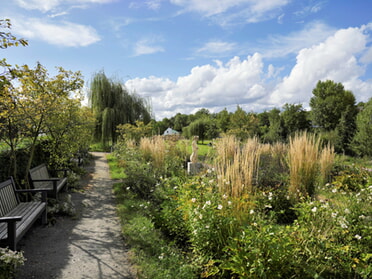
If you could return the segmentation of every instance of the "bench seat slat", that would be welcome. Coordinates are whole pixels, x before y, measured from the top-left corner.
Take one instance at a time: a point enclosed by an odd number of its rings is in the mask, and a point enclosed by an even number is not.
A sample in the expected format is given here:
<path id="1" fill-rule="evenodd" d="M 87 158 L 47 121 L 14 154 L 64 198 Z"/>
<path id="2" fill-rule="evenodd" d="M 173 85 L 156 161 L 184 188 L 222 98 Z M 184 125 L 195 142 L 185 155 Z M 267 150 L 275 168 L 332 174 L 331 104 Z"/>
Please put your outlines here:
<path id="1" fill-rule="evenodd" d="M 65 187 L 67 187 L 67 177 L 58 178 L 54 177 L 51 177 L 45 164 L 42 164 L 30 169 L 29 173 L 29 177 L 31 182 L 34 189 L 49 189 L 48 196 L 53 196 L 51 197 L 57 198 L 59 192 Z"/>
<path id="2" fill-rule="evenodd" d="M 20 202 L 17 195 L 18 192 L 23 192 L 20 190 L 16 190 L 13 179 L 11 178 L 6 181 L 0 183 L 0 244 L 3 246 L 9 246 L 9 248 L 15 250 L 18 242 L 36 221 L 40 216 L 43 224 L 46 224 L 47 220 L 47 205 L 45 191 L 42 191 L 42 201 Z M 40 192 L 40 190 L 29 190 L 34 192 L 35 191 Z"/>
<path id="3" fill-rule="evenodd" d="M 23 216 L 22 220 L 16 223 L 17 239 L 20 239 L 24 234 L 32 225 L 36 220 L 42 214 L 45 209 L 46 205 L 44 202 L 31 202 L 27 203 L 21 203 L 15 208 L 3 217 L 19 216 Z M 6 223 L 0 223 L 0 239 L 3 240 L 7 239 L 7 227 Z"/>

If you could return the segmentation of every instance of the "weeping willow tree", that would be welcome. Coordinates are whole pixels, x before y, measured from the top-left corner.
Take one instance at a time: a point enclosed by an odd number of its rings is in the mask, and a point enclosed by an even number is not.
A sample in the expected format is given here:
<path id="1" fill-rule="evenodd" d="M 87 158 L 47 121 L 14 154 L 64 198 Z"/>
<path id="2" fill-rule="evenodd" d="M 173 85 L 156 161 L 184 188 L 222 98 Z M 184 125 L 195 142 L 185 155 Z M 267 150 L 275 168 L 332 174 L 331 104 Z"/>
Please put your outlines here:
<path id="1" fill-rule="evenodd" d="M 143 98 L 134 93 L 133 94 L 129 94 L 125 87 L 120 83 L 107 78 L 103 71 L 95 74 L 91 81 L 89 95 L 89 102 L 96 119 L 96 125 L 94 134 L 94 138 L 97 142 L 101 142 L 105 147 L 109 143 L 115 143 L 117 139 L 117 133 L 116 129 L 119 124 L 134 124 L 137 120 L 142 121 L 146 124 L 151 121 L 151 110 L 147 101 Z"/>

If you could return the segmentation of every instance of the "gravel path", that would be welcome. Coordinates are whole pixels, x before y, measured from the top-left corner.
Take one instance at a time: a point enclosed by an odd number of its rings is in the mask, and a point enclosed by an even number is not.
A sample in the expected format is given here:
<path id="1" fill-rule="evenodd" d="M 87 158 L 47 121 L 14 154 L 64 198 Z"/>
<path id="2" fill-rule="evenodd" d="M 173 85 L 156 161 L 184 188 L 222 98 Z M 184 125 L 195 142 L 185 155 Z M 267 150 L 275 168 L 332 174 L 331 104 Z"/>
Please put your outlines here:
<path id="1" fill-rule="evenodd" d="M 76 217 L 58 217 L 54 225 L 48 227 L 36 226 L 30 231 L 26 235 L 19 245 L 27 260 L 24 266 L 20 268 L 15 278 L 20 279 L 48 279 L 52 278 L 63 279 L 84 279 L 135 278 L 131 272 L 131 267 L 128 261 L 128 251 L 122 240 L 119 220 L 116 214 L 115 201 L 112 192 L 112 182 L 109 177 L 108 167 L 105 153 L 93 153 L 95 159 L 93 164 L 88 169 L 89 175 L 81 180 L 86 191 L 82 193 L 72 193 L 71 196 L 77 210 Z"/>

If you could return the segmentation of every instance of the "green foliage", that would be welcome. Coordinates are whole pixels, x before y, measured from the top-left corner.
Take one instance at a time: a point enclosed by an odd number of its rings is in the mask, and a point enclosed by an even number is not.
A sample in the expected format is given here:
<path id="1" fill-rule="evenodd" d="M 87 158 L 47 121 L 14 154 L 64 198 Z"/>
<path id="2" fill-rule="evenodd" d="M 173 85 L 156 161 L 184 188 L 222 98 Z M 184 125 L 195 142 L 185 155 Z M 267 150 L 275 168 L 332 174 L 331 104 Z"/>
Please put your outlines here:
<path id="1" fill-rule="evenodd" d="M 192 248 L 195 254 L 201 255 L 207 259 L 219 258 L 223 253 L 222 249 L 226 245 L 226 241 L 233 235 L 238 224 L 237 220 L 232 212 L 234 209 L 232 202 L 226 195 L 222 196 L 218 194 L 216 179 L 215 174 L 207 172 L 206 176 L 201 179 L 191 179 L 183 184 L 180 188 L 179 194 L 180 202 L 180 206 L 190 233 L 189 237 Z"/>
<path id="2" fill-rule="evenodd" d="M 356 120 L 357 130 L 354 138 L 352 144 L 354 151 L 360 156 L 367 156 L 372 157 L 372 146 L 371 142 L 372 128 L 372 97 L 365 105 L 363 109 L 358 114 Z"/>
<path id="3" fill-rule="evenodd" d="M 13 167 L 13 176 L 17 178 L 17 171 L 16 167 L 17 163 L 16 151 L 24 141 L 28 142 L 28 160 L 25 173 L 27 173 L 33 163 L 36 147 L 41 140 L 48 138 L 50 145 L 47 147 L 54 164 L 59 166 L 66 163 L 80 148 L 86 146 L 86 130 L 89 122 L 86 114 L 80 113 L 80 102 L 77 100 L 70 99 L 70 93 L 78 94 L 83 85 L 83 81 L 80 72 L 76 72 L 66 71 L 62 68 L 58 68 L 58 74 L 53 77 L 49 77 L 47 70 L 38 62 L 35 68 L 31 69 L 26 65 L 18 66 L 12 71 L 17 73 L 15 76 L 17 82 L 6 85 L 2 89 L 2 96 L 0 119 L 0 137 L 10 148 Z M 27 182 L 27 175 L 24 180 Z"/>
<path id="4" fill-rule="evenodd" d="M 118 161 L 118 158 L 112 154 L 108 154 L 106 157 L 109 165 L 110 173 L 110 177 L 115 180 L 122 179 L 123 179 L 127 176 L 126 175 L 123 168 Z"/>
<path id="5" fill-rule="evenodd" d="M 205 139 L 212 139 L 218 136 L 218 130 L 215 121 L 209 118 L 205 117 L 203 118 L 199 118 L 192 122 L 190 124 L 187 128 L 189 129 L 185 130 L 184 128 L 184 132 L 186 132 L 186 136 L 190 138 L 193 136 L 198 136 L 199 138 L 202 142 L 203 143 Z"/>
<path id="6" fill-rule="evenodd" d="M 230 115 L 230 122 L 231 124 L 227 132 L 227 134 L 232 135 L 234 135 L 241 140 L 245 140 L 250 137 L 252 137 L 256 134 L 257 134 L 259 120 L 257 118 L 255 114 L 245 112 L 239 105 L 236 110 L 233 114 Z"/>
<path id="7" fill-rule="evenodd" d="M 283 106 L 283 110 L 281 113 L 281 117 L 284 123 L 285 134 L 288 136 L 292 135 L 296 132 L 298 131 L 302 131 L 310 129 L 310 122 L 308 118 L 308 112 L 306 112 L 302 106 L 302 104 L 288 104 L 288 103 Z"/>
<path id="8" fill-rule="evenodd" d="M 280 116 L 280 110 L 276 108 L 275 108 L 268 112 L 269 125 L 267 133 L 263 135 L 263 141 L 265 142 L 272 143 L 280 141 L 282 141 L 284 132 L 284 124 Z"/>
<path id="9" fill-rule="evenodd" d="M 172 278 L 191 279 L 196 277 L 197 267 L 191 265 L 187 255 L 180 250 L 166 238 L 162 234 L 156 227 L 156 223 L 152 221 L 156 214 L 150 202 L 142 199 L 138 199 L 137 195 L 131 189 L 127 188 L 121 183 L 114 184 L 114 190 L 119 202 L 118 212 L 123 224 L 122 230 L 127 243 L 130 245 L 132 253 L 134 256 L 133 260 L 138 266 L 138 274 L 139 278 Z M 180 220 L 179 219 L 173 226 L 176 227 Z"/>
<path id="10" fill-rule="evenodd" d="M 259 219 L 247 226 L 240 231 L 238 236 L 234 237 L 229 243 L 225 250 L 227 254 L 226 256 L 227 260 L 222 263 L 222 268 L 231 271 L 233 278 L 296 278 L 296 264 L 297 264 L 294 246 L 295 242 L 290 235 L 292 231 L 289 226 L 279 226 Z"/>
<path id="11" fill-rule="evenodd" d="M 18 39 L 13 35 L 9 32 L 0 32 L 0 49 L 4 49 L 13 46 L 20 46 L 18 45 L 27 46 L 28 44 L 28 42 L 24 39 Z M 12 24 L 11 23 L 10 19 L 1 19 L 0 22 L 0 28 L 9 29 L 11 29 Z"/>
<path id="12" fill-rule="evenodd" d="M 370 170 L 364 169 L 359 168 L 351 166 L 348 166 L 338 172 L 334 177 L 332 183 L 332 185 L 334 185 L 336 189 L 340 190 L 349 191 L 358 191 L 364 188 L 371 179 L 372 178 L 372 174 Z"/>
<path id="13" fill-rule="evenodd" d="M 128 242 L 132 238 L 137 263 L 141 263 L 140 274 L 144 278 L 159 278 L 163 276 L 173 278 L 370 278 L 372 274 L 371 236 L 372 222 L 371 208 L 372 180 L 368 169 L 351 168 L 347 175 L 345 164 L 333 171 L 334 181 L 317 190 L 313 197 L 299 197 L 295 203 L 288 194 L 288 181 L 285 175 L 288 171 L 284 158 L 285 150 L 284 145 L 268 148 L 273 151 L 262 154 L 258 170 L 264 172 L 256 178 L 260 183 L 255 192 L 238 197 L 231 197 L 220 191 L 219 181 L 212 168 L 197 176 L 184 176 L 177 170 L 172 170 L 173 175 L 166 176 L 152 165 L 151 156 L 144 156 L 134 145 L 130 148 L 119 145 L 115 152 L 119 163 L 125 170 L 127 175 L 132 172 L 141 182 L 133 188 L 125 183 L 115 185 L 115 193 L 120 200 L 119 211 L 123 219 L 123 231 Z M 342 175 L 343 187 L 337 186 Z M 173 164 L 172 169 L 180 168 L 179 164 Z M 140 170 L 130 166 L 138 165 Z"/>
<path id="14" fill-rule="evenodd" d="M 19 266 L 23 265 L 26 259 L 24 257 L 22 252 L 13 251 L 7 248 L 0 248 L 0 279 L 6 279 L 13 278 L 14 274 L 16 270 Z"/>
<path id="15" fill-rule="evenodd" d="M 347 110 L 349 111 L 349 117 L 348 121 L 354 121 L 357 112 L 355 102 L 355 97 L 352 92 L 345 90 L 343 85 L 340 83 L 336 83 L 330 80 L 325 81 L 319 81 L 316 86 L 313 90 L 313 96 L 310 101 L 311 111 L 312 115 L 313 125 L 318 126 L 323 129 L 327 131 L 336 129 L 339 124 L 341 118 L 343 113 Z"/>
<path id="16" fill-rule="evenodd" d="M 141 121 L 136 121 L 134 125 L 128 123 L 126 124 L 121 124 L 117 126 L 117 131 L 121 140 L 134 140 L 136 144 L 139 144 L 141 138 L 143 137 L 147 137 L 151 135 L 153 128 L 152 124 L 151 122 L 146 125 Z"/>
<path id="17" fill-rule="evenodd" d="M 111 143 L 115 144 L 117 140 L 117 126 L 120 124 L 127 124 L 125 123 L 135 124 L 136 119 L 142 121 L 146 124 L 150 122 L 151 118 L 150 108 L 145 100 L 135 94 L 129 94 L 128 92 L 121 83 L 108 79 L 103 71 L 94 75 L 90 87 L 89 96 L 89 100 L 93 112 L 96 118 L 96 125 L 94 135 L 96 141 L 100 141 L 104 146 L 111 142 Z"/>

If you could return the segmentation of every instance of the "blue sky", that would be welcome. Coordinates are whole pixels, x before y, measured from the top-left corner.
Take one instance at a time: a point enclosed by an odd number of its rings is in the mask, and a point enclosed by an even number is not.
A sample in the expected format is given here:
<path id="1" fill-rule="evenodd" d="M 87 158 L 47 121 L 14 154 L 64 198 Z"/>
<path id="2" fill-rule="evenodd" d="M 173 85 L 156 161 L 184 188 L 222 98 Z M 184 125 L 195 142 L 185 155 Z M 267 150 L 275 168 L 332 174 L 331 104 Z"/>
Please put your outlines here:
<path id="1" fill-rule="evenodd" d="M 145 0 L 141 1 L 109 0 L 0 0 L 0 19 L 10 18 L 13 25 L 11 31 L 14 35 L 28 39 L 29 46 L 1 50 L 0 58 L 5 58 L 11 64 L 35 66 L 38 61 L 48 69 L 51 74 L 55 73 L 55 67 L 60 66 L 67 70 L 81 71 L 85 79 L 87 88 L 94 73 L 104 70 L 108 77 L 123 82 L 130 92 L 135 92 L 151 102 L 156 120 L 173 116 L 178 112 L 187 114 L 194 113 L 201 108 L 206 108 L 215 113 L 225 108 L 234 112 L 238 104 L 247 111 L 258 112 L 276 107 L 280 108 L 286 103 L 302 104 L 306 109 L 317 81 L 330 79 L 341 83 L 356 96 L 357 101 L 367 101 L 372 95 L 372 1 L 368 0 L 179 0 Z"/>

